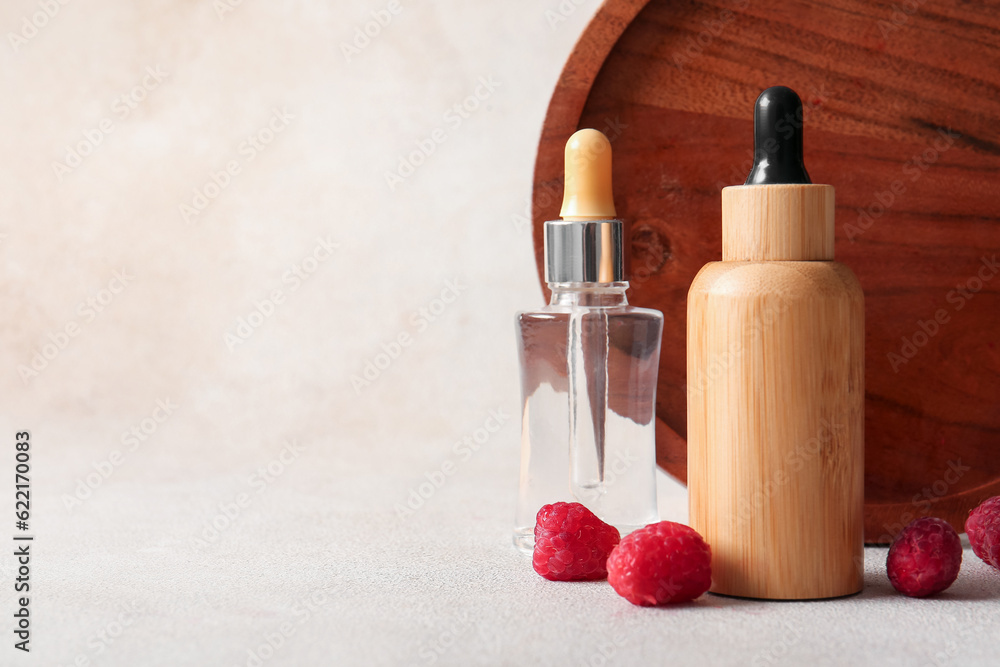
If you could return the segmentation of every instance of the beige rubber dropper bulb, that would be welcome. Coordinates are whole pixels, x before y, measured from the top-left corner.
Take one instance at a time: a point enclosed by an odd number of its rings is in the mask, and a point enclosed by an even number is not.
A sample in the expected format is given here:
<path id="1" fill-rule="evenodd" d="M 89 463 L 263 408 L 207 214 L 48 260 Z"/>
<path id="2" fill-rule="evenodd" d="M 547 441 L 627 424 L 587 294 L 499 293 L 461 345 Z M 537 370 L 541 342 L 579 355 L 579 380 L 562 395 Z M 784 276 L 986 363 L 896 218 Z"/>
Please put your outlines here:
<path id="1" fill-rule="evenodd" d="M 582 129 L 573 134 L 567 142 L 565 150 L 565 173 L 564 198 L 560 215 L 563 220 L 573 221 L 608 220 L 616 217 L 612 191 L 612 152 L 610 142 L 604 134 L 595 129 Z"/>

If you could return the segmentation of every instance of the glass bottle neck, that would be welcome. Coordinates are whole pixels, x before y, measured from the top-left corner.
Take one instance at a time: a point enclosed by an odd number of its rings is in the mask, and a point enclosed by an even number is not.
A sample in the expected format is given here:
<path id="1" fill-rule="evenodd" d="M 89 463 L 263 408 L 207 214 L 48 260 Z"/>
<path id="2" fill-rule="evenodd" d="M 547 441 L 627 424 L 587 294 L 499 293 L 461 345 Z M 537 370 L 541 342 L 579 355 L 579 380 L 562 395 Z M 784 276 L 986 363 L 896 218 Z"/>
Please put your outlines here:
<path id="1" fill-rule="evenodd" d="M 571 306 L 608 307 L 628 305 L 626 291 L 629 285 L 627 281 L 611 283 L 548 283 L 551 294 L 550 305 Z"/>

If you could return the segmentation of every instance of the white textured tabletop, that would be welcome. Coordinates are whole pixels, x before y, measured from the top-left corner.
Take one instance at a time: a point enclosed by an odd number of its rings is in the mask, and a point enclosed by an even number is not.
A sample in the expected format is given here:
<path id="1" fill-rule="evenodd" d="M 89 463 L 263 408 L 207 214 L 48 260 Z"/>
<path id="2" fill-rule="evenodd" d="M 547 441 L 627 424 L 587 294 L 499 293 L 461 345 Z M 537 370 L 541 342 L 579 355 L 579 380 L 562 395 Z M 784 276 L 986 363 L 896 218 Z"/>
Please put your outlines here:
<path id="1" fill-rule="evenodd" d="M 708 596 L 680 608 L 640 609 L 619 598 L 605 582 L 558 584 L 540 579 L 510 542 L 519 450 L 513 312 L 541 302 L 526 216 L 535 152 L 544 112 L 561 67 L 598 0 L 513 0 L 498 2 L 152 0 L 140 3 L 13 0 L 0 7 L 5 45 L 0 50 L 0 395 L 1 540 L 8 541 L 0 557 L 0 665 L 158 666 L 574 664 L 994 665 L 1000 642 L 1000 577 L 967 551 L 959 582 L 934 600 L 896 596 L 883 574 L 885 549 L 868 549 L 865 594 L 823 603 L 765 603 Z M 15 650 L 15 536 L 30 534 L 30 654 Z M 31 430 L 29 530 L 14 528 L 15 432 Z M 663 518 L 685 520 L 684 488 L 660 476 Z M 495 433 L 478 432 L 491 415 L 503 424 Z"/>

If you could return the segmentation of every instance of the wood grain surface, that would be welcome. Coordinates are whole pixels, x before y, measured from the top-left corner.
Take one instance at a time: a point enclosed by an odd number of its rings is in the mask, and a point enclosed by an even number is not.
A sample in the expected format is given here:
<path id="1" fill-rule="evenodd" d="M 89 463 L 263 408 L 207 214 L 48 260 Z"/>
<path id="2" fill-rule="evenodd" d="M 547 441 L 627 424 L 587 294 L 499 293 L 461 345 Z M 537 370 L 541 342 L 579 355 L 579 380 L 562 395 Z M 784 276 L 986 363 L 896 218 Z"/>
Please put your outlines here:
<path id="1" fill-rule="evenodd" d="M 836 259 L 855 271 L 866 294 L 866 540 L 885 542 L 912 518 L 927 514 L 943 517 L 961 531 L 969 509 L 1000 490 L 1000 228 L 1000 3 L 931 1 L 855 2 L 607 0 L 575 48 L 552 97 L 539 145 L 533 202 L 535 252 L 541 272 L 541 222 L 558 217 L 564 141 L 579 127 L 598 127 L 613 140 L 616 203 L 631 235 L 632 303 L 664 311 L 665 321 L 657 401 L 657 460 L 673 477 L 686 480 L 685 318 L 687 290 L 700 267 L 721 257 L 720 194 L 722 186 L 743 183 L 752 161 L 752 107 L 758 92 L 777 83 L 795 88 L 804 101 L 806 164 L 813 181 L 836 186 Z"/>

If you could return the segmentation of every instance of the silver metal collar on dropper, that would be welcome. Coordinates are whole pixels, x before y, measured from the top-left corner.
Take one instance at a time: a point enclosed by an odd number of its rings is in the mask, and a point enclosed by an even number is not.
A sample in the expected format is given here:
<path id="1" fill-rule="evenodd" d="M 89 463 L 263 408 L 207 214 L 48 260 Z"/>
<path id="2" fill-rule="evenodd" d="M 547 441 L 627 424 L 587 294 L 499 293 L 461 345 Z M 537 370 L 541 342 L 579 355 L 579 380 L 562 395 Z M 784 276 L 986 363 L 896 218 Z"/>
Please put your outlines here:
<path id="1" fill-rule="evenodd" d="M 544 225 L 545 282 L 550 283 L 607 283 L 625 281 L 623 241 L 624 237 L 622 221 L 616 219 L 583 221 L 569 220 L 548 221 Z"/>

